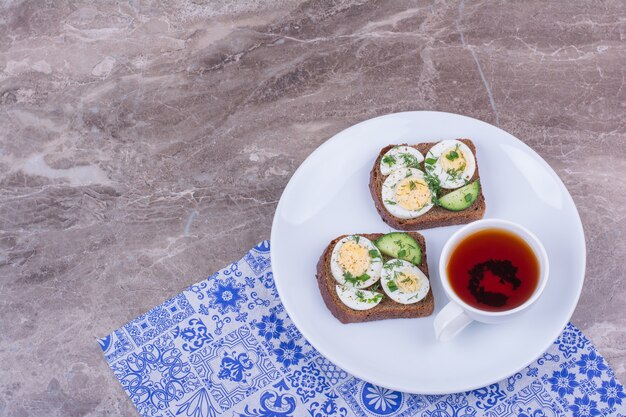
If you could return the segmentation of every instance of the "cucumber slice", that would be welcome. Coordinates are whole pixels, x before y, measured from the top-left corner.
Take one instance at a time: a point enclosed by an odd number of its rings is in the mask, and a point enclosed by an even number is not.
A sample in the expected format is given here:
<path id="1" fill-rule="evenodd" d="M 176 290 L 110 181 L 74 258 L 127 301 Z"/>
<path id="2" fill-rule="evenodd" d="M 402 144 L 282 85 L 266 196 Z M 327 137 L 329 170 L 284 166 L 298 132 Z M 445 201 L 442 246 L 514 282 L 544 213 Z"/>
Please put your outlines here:
<path id="1" fill-rule="evenodd" d="M 479 180 L 475 180 L 475 181 L 445 195 L 438 199 L 439 206 L 451 211 L 461 211 L 470 207 L 478 197 L 480 190 L 480 184 Z"/>
<path id="2" fill-rule="evenodd" d="M 384 235 L 377 239 L 374 243 L 383 254 L 395 258 L 405 260 L 414 264 L 417 265 L 421 264 L 421 249 L 417 241 L 407 233 L 397 232 L 393 232 Z"/>

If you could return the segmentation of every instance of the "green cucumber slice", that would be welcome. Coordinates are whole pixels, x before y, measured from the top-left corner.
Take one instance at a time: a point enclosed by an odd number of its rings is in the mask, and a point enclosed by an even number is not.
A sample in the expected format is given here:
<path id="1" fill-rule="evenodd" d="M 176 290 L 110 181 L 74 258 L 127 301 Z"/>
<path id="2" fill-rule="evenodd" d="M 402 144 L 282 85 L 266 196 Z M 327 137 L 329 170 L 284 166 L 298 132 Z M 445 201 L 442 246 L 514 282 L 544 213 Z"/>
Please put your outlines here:
<path id="1" fill-rule="evenodd" d="M 374 243 L 383 254 L 391 257 L 408 261 L 416 265 L 420 265 L 422 256 L 420 247 L 417 241 L 407 233 L 399 232 L 393 232 L 384 235 L 377 239 Z"/>
<path id="2" fill-rule="evenodd" d="M 480 183 L 478 179 L 473 182 L 445 195 L 438 199 L 438 204 L 445 209 L 452 211 L 461 211 L 470 207 L 476 200 L 480 192 Z"/>

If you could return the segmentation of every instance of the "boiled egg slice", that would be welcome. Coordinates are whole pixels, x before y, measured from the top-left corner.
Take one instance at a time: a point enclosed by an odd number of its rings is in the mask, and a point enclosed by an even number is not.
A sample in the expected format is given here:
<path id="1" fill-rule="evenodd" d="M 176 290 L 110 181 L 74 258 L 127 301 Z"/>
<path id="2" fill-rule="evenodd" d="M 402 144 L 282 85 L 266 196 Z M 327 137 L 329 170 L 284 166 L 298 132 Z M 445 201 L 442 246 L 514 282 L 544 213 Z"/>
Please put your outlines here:
<path id="1" fill-rule="evenodd" d="M 380 164 L 380 171 L 383 176 L 387 176 L 394 170 L 402 168 L 420 168 L 420 163 L 424 160 L 424 156 L 416 149 L 408 146 L 395 146 L 385 153 L 381 159 Z"/>
<path id="2" fill-rule="evenodd" d="M 393 171 L 383 182 L 381 194 L 383 204 L 387 211 L 398 218 L 403 219 L 415 218 L 425 213 L 433 207 L 433 195 L 426 180 L 422 171 L 414 168 L 401 168 Z"/>
<path id="3" fill-rule="evenodd" d="M 383 297 L 381 293 L 349 287 L 342 285 L 336 285 L 336 292 L 340 300 L 348 307 L 354 310 L 368 310 L 378 305 L 381 301 Z"/>
<path id="4" fill-rule="evenodd" d="M 392 259 L 384 264 L 381 276 L 381 284 L 385 293 L 393 300 L 402 304 L 411 304 L 416 303 L 425 298 L 429 291 L 430 287 L 429 281 L 425 274 L 416 266 L 406 261 L 397 259 Z"/>
<path id="5" fill-rule="evenodd" d="M 383 259 L 381 254 L 377 247 L 368 239 L 358 235 L 351 235 L 343 238 L 338 241 L 333 249 L 331 256 L 331 271 L 334 278 L 339 284 L 360 289 L 365 288 L 377 282 L 380 278 L 383 263 Z"/>
<path id="6" fill-rule="evenodd" d="M 474 155 L 467 145 L 457 140 L 445 140 L 436 144 L 428 151 L 425 163 L 426 172 L 433 173 L 439 180 L 441 187 L 447 189 L 455 189 L 467 184 L 474 174 L 476 169 L 476 163 Z"/>

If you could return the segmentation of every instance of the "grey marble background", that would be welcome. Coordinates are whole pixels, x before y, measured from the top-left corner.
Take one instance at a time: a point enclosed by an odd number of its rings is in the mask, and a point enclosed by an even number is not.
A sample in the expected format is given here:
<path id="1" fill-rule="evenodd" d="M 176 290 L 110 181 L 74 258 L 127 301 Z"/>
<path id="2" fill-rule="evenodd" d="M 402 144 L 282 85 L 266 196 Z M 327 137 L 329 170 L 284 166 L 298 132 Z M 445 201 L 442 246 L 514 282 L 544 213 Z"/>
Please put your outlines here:
<path id="1" fill-rule="evenodd" d="M 428 109 L 462 113 L 497 125 L 529 144 L 555 168 L 572 194 L 581 213 L 587 238 L 588 260 L 586 284 L 573 320 L 595 342 L 622 381 L 626 383 L 626 194 L 623 187 L 626 176 L 626 4 L 623 0 L 555 2 L 297 1 L 206 1 L 49 2 L 16 0 L 0 5 L 0 416 L 89 416 L 134 415 L 134 409 L 104 361 L 95 340 L 241 255 L 256 242 L 269 237 L 272 216 L 279 197 L 291 174 L 309 153 L 335 133 L 359 121 L 396 111 Z"/>

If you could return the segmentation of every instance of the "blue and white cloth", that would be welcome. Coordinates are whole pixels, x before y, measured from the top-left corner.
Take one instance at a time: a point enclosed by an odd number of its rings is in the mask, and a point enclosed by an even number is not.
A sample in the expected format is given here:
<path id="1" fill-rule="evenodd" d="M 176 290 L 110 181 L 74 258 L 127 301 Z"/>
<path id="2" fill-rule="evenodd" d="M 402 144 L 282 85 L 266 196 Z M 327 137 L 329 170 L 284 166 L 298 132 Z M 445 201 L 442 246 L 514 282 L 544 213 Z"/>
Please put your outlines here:
<path id="1" fill-rule="evenodd" d="M 322 357 L 303 337 L 286 314 L 274 285 L 269 254 L 269 241 L 259 244 L 238 261 L 139 317 L 100 340 L 105 359 L 142 417 L 207 417 L 212 416 L 261 417 L 312 417 L 380 416 L 460 417 L 481 416 L 562 417 L 626 416 L 626 394 L 606 362 L 580 330 L 570 324 L 546 353 L 522 371 L 498 383 L 469 392 L 440 396 L 407 394 L 383 388 L 355 378 Z"/>

